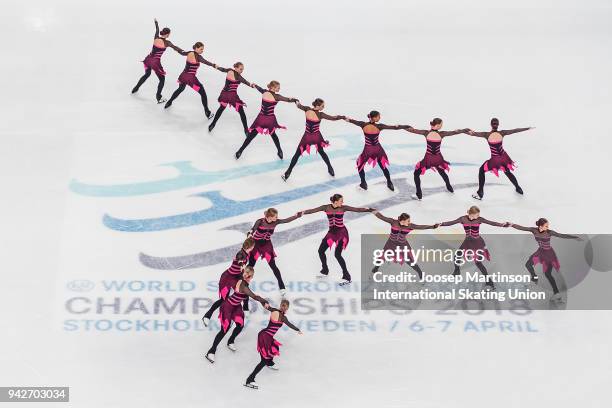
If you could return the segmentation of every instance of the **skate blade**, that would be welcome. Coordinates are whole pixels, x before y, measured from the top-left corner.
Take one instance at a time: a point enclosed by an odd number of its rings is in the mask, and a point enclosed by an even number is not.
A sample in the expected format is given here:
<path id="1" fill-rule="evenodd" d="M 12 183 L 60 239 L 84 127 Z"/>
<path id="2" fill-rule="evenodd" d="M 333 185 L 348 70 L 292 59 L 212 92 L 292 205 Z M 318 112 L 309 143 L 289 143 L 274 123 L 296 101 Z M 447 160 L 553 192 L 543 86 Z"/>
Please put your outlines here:
<path id="1" fill-rule="evenodd" d="M 212 364 L 216 363 L 215 362 L 215 361 L 209 358 L 207 354 L 205 357 L 208 362 Z"/>
<path id="2" fill-rule="evenodd" d="M 344 286 L 349 285 L 353 282 L 351 281 L 342 281 L 344 282 L 340 282 L 339 285 L 340 286 Z"/>
<path id="3" fill-rule="evenodd" d="M 258 388 L 258 386 L 257 385 L 249 384 L 244 384 L 244 386 L 248 388 L 257 390 Z"/>
<path id="4" fill-rule="evenodd" d="M 159 104 L 167 102 L 167 100 L 168 99 L 162 98 L 156 102 Z"/>
<path id="5" fill-rule="evenodd" d="M 472 194 L 472 198 L 476 199 L 477 200 L 482 201 L 482 198 L 480 197 L 476 194 Z"/>

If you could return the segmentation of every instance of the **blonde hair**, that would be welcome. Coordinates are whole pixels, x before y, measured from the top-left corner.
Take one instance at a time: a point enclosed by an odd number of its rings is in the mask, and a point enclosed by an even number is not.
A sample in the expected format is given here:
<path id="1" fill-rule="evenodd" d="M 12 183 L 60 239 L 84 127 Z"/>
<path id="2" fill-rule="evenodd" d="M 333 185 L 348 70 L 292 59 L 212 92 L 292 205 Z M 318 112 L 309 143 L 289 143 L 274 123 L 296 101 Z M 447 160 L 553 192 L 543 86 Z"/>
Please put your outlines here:
<path id="1" fill-rule="evenodd" d="M 473 214 L 480 213 L 480 211 L 479 207 L 475 206 L 471 206 L 468 210 L 468 214 Z"/>
<path id="2" fill-rule="evenodd" d="M 251 277 L 253 276 L 255 272 L 253 267 L 248 265 L 243 268 L 243 275 L 246 274 L 247 274 L 247 276 Z"/>
<path id="3" fill-rule="evenodd" d="M 280 82 L 276 81 L 277 80 L 273 80 L 267 85 L 268 89 L 278 86 L 280 86 Z"/>
<path id="4" fill-rule="evenodd" d="M 278 216 L 278 212 L 277 209 L 273 208 L 268 208 L 264 213 L 266 217 Z"/>

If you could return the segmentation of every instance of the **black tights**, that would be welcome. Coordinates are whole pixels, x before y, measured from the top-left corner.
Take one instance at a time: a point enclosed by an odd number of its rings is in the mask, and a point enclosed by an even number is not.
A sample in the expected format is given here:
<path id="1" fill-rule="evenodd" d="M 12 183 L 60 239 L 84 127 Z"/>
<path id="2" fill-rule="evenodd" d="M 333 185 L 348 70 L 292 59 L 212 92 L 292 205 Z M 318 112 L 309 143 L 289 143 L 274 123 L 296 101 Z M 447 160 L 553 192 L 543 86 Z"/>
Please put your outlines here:
<path id="1" fill-rule="evenodd" d="M 544 274 L 551 286 L 553 290 L 554 294 L 560 293 L 558 288 L 555 280 L 552 274 L 552 265 L 548 264 L 545 264 L 544 269 Z M 536 277 L 533 260 L 531 258 L 526 262 L 525 267 L 528 270 L 533 280 Z"/>
<path id="2" fill-rule="evenodd" d="M 479 183 L 479 187 L 477 193 L 480 198 L 482 198 L 484 194 L 485 174 L 486 173 L 484 168 L 485 164 L 480 167 L 478 177 Z M 504 173 L 513 185 L 517 191 L 522 190 L 514 174 L 510 171 L 506 170 Z"/>
<path id="3" fill-rule="evenodd" d="M 226 107 L 222 105 L 221 104 L 216 112 L 213 120 L 209 126 L 209 130 L 212 130 L 221 116 L 224 111 Z M 248 134 L 248 128 L 246 116 L 243 106 L 240 106 L 238 110 L 245 134 Z"/>
<path id="4" fill-rule="evenodd" d="M 218 346 L 226 334 L 229 330 L 229 326 L 227 331 L 223 331 L 223 327 L 216 336 L 213 342 L 212 346 L 206 354 L 215 354 Z M 237 336 L 239 335 L 243 328 L 243 325 L 237 323 L 229 339 L 227 344 L 233 344 Z"/>
<path id="5" fill-rule="evenodd" d="M 380 167 L 388 183 L 391 183 L 390 173 L 388 169 L 388 168 L 383 167 L 383 165 L 380 159 L 379 158 L 377 162 Z M 363 167 L 359 172 L 360 179 L 362 185 L 366 185 L 365 173 L 365 169 Z"/>
<path id="6" fill-rule="evenodd" d="M 482 262 L 481 262 L 476 261 L 474 262 L 477 268 L 478 268 L 484 277 L 488 276 L 488 273 L 486 268 Z M 455 264 L 453 275 L 459 275 L 460 273 L 460 266 Z M 486 285 L 493 286 L 493 282 L 489 281 L 487 281 Z"/>
<path id="7" fill-rule="evenodd" d="M 256 129 L 253 129 L 247 136 L 245 140 L 240 148 L 237 152 L 238 156 L 241 155 L 246 148 L 252 141 L 257 135 L 258 133 Z M 272 132 L 270 135 L 277 149 L 278 156 L 282 156 L 282 150 L 279 139 L 275 132 Z"/>
<path id="8" fill-rule="evenodd" d="M 249 376 L 246 381 L 247 384 L 255 381 L 255 378 L 258 373 L 266 366 L 273 366 L 274 364 L 273 359 L 265 359 L 261 356 L 261 361 L 258 363 L 253 371 Z"/>
<path id="9" fill-rule="evenodd" d="M 351 281 L 351 276 L 347 269 L 346 263 L 342 255 L 343 248 L 341 243 L 337 243 L 334 254 L 337 261 L 341 267 L 342 271 L 342 279 L 349 281 Z M 322 266 L 321 274 L 327 275 L 329 272 L 326 255 L 325 253 L 328 248 L 327 242 L 324 237 L 318 249 L 318 253 Z"/>
<path id="10" fill-rule="evenodd" d="M 162 94 L 161 93 L 163 89 L 165 81 L 165 76 L 160 74 L 156 72 L 156 76 L 158 77 L 159 81 L 157 89 L 156 98 L 158 101 L 162 98 Z M 148 67 L 145 71 L 145 73 L 139 80 L 136 86 L 133 88 L 132 93 L 136 93 L 139 89 L 142 84 L 148 79 L 150 75 L 152 70 Z"/>
<path id="11" fill-rule="evenodd" d="M 285 289 L 285 285 L 283 281 L 281 273 L 275 262 L 275 258 L 271 258 L 269 262 L 268 263 L 273 273 L 277 280 L 278 285 L 281 290 Z M 249 259 L 248 265 L 252 267 L 254 266 L 257 261 L 253 255 Z"/>
<path id="12" fill-rule="evenodd" d="M 289 167 L 285 172 L 285 176 L 288 177 L 297 163 L 299 158 L 301 157 L 301 152 L 299 146 L 291 160 Z M 318 145 L 317 150 L 319 154 L 327 166 L 329 173 L 333 173 L 333 168 L 330 161 L 328 156 L 322 147 Z"/>
<path id="13" fill-rule="evenodd" d="M 414 179 L 416 190 L 416 194 L 419 199 L 422 198 L 421 179 L 420 181 L 421 175 L 421 169 L 415 169 L 413 175 L 414 175 Z M 445 170 L 441 167 L 436 167 L 436 170 L 443 180 L 445 184 L 448 191 L 452 192 L 454 191 L 449 179 L 448 175 L 447 175 Z"/>
<path id="14" fill-rule="evenodd" d="M 211 112 L 208 106 L 207 95 L 203 86 L 199 83 L 199 88 L 197 92 L 201 95 L 201 101 L 205 111 L 205 115 L 209 116 Z M 181 83 L 177 89 L 175 90 L 170 99 L 166 104 L 166 107 L 169 107 L 178 96 L 185 90 L 186 84 Z"/>

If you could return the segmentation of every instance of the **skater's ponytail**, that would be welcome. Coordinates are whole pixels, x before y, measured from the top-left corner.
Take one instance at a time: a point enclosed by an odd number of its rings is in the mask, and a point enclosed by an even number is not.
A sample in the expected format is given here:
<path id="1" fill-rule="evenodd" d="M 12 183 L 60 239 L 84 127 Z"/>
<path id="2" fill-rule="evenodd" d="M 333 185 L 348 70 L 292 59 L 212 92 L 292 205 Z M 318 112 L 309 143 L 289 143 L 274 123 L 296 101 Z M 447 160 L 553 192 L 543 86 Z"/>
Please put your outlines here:
<path id="1" fill-rule="evenodd" d="M 290 304 L 289 300 L 288 300 L 284 298 L 283 298 L 280 303 L 281 307 L 283 305 L 289 306 Z"/>
<path id="2" fill-rule="evenodd" d="M 471 206 L 468 210 L 468 214 L 475 214 L 480 213 L 480 211 L 479 207 L 475 206 Z"/>
<path id="3" fill-rule="evenodd" d="M 398 220 L 399 222 L 404 221 L 410 219 L 410 215 L 406 213 L 403 213 L 399 215 Z"/>
<path id="4" fill-rule="evenodd" d="M 171 32 L 170 28 L 166 27 L 164 28 L 160 31 L 160 35 L 169 35 Z"/>
<path id="5" fill-rule="evenodd" d="M 370 120 L 374 120 L 373 119 L 380 116 L 380 112 L 376 111 L 377 110 L 371 110 L 367 116 Z"/>
<path id="6" fill-rule="evenodd" d="M 320 98 L 316 98 L 312 103 L 312 106 L 315 107 L 321 106 L 324 102 L 324 100 Z"/>
<path id="7" fill-rule="evenodd" d="M 535 223 L 537 227 L 541 227 L 549 222 L 548 221 L 546 218 L 539 218 Z"/>
<path id="8" fill-rule="evenodd" d="M 330 202 L 334 203 L 343 198 L 344 197 L 340 194 L 336 193 L 330 197 Z"/>
<path id="9" fill-rule="evenodd" d="M 431 122 L 430 120 L 430 124 L 432 127 L 438 125 L 442 123 L 442 119 L 440 118 L 434 118 Z"/>
<path id="10" fill-rule="evenodd" d="M 497 118 L 492 118 L 490 122 L 492 129 L 492 130 L 497 131 L 499 126 L 499 119 Z"/>
<path id="11" fill-rule="evenodd" d="M 239 61 L 235 63 L 234 62 L 233 66 L 236 70 L 237 69 L 244 66 L 245 65 L 241 62 Z"/>
<path id="12" fill-rule="evenodd" d="M 204 46 L 204 44 L 203 43 L 198 41 L 198 42 L 195 43 L 192 48 L 194 49 L 192 50 L 195 50 Z"/>

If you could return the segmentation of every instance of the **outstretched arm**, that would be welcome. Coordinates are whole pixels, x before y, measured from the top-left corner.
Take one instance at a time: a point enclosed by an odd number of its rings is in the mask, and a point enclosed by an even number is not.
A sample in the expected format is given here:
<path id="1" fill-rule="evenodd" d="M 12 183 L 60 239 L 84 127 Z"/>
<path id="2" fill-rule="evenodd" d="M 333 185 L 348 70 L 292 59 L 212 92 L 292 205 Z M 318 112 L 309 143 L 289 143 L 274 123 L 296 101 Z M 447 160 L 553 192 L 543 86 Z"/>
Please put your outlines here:
<path id="1" fill-rule="evenodd" d="M 563 234 L 549 229 L 548 231 L 552 237 L 553 236 L 560 238 L 567 239 L 573 239 L 580 240 L 581 238 L 577 236 L 568 234 Z"/>
<path id="2" fill-rule="evenodd" d="M 533 232 L 535 228 L 531 227 L 527 227 L 516 224 L 512 224 L 511 222 L 510 226 L 515 229 L 528 232 Z"/>
<path id="3" fill-rule="evenodd" d="M 296 332 L 301 333 L 300 329 L 289 321 L 283 313 L 282 318 L 282 320 L 284 324 L 285 324 Z"/>
<path id="4" fill-rule="evenodd" d="M 253 84 L 253 87 L 256 89 L 262 94 L 266 92 L 267 92 L 267 90 L 256 84 Z"/>
<path id="5" fill-rule="evenodd" d="M 197 54 L 196 55 L 196 59 L 200 62 L 206 65 L 216 68 L 218 67 L 217 64 L 211 62 L 202 57 L 201 55 Z"/>
<path id="6" fill-rule="evenodd" d="M 449 226 L 454 225 L 460 223 L 461 223 L 461 218 L 463 217 L 460 217 L 456 219 L 455 220 L 443 222 L 438 225 L 442 226 Z"/>
<path id="7" fill-rule="evenodd" d="M 275 100 L 277 101 L 290 102 L 296 102 L 299 100 L 296 98 L 290 98 L 283 96 L 279 94 L 274 93 L 273 95 Z"/>
<path id="8" fill-rule="evenodd" d="M 331 121 L 335 121 L 339 120 L 344 119 L 347 117 L 342 115 L 337 115 L 335 116 L 329 115 L 323 112 L 319 112 L 320 117 L 323 119 L 329 120 Z"/>
<path id="9" fill-rule="evenodd" d="M 164 39 L 164 42 L 166 46 L 171 48 L 181 55 L 187 55 L 187 52 L 175 45 L 170 41 L 166 39 Z"/>
<path id="10" fill-rule="evenodd" d="M 303 215 L 299 212 L 294 215 L 290 217 L 283 219 L 278 219 L 276 223 L 278 224 L 282 224 L 291 222 L 298 218 L 299 218 Z"/>
<path id="11" fill-rule="evenodd" d="M 327 206 L 325 205 L 321 205 L 321 206 L 306 210 L 300 212 L 303 214 L 303 215 L 316 213 L 317 212 L 323 211 L 325 210 Z"/>
<path id="12" fill-rule="evenodd" d="M 469 131 L 468 134 L 472 136 L 484 138 L 488 138 L 490 132 L 483 132 Z"/>
<path id="13" fill-rule="evenodd" d="M 269 307 L 269 302 L 265 299 L 251 291 L 247 284 L 243 281 L 242 281 L 240 285 L 240 291 L 245 294 L 249 296 L 251 298 L 261 303 L 264 308 L 268 309 Z"/>
<path id="14" fill-rule="evenodd" d="M 342 206 L 345 211 L 356 212 L 372 212 L 376 210 L 372 208 L 354 207 L 346 205 L 344 205 Z"/>
<path id="15" fill-rule="evenodd" d="M 502 136 L 506 136 L 512 134 L 526 131 L 532 129 L 531 127 L 527 127 L 525 128 L 519 128 L 508 130 L 503 130 L 499 132 Z"/>
<path id="16" fill-rule="evenodd" d="M 159 37 L 159 25 L 157 19 L 154 19 L 155 29 L 154 39 L 160 38 Z"/>
<path id="17" fill-rule="evenodd" d="M 348 122 L 363 128 L 367 123 L 362 121 L 355 120 L 347 117 L 346 116 L 344 120 Z"/>
<path id="18" fill-rule="evenodd" d="M 438 224 L 430 225 L 423 225 L 415 224 L 411 223 L 410 226 L 411 229 L 417 230 L 436 229 L 438 226 Z"/>
<path id="19" fill-rule="evenodd" d="M 396 221 L 392 218 L 390 218 L 383 215 L 379 212 L 378 211 L 374 211 L 373 214 L 378 218 L 383 221 L 389 223 L 387 224 L 392 224 Z"/>
<path id="20" fill-rule="evenodd" d="M 247 234 L 249 236 L 251 236 L 257 229 L 259 227 L 261 223 L 261 219 L 258 219 L 254 224 L 250 230 Z"/>
<path id="21" fill-rule="evenodd" d="M 408 132 L 425 136 L 431 131 L 427 130 L 424 130 L 416 129 L 412 127 L 408 127 L 403 130 L 409 131 Z"/>
<path id="22" fill-rule="evenodd" d="M 489 220 L 483 217 L 479 217 L 481 223 L 487 224 L 493 226 L 502 227 L 506 227 L 510 226 L 510 223 L 507 222 L 503 223 L 492 221 Z"/>
<path id="23" fill-rule="evenodd" d="M 459 129 L 452 131 L 439 131 L 440 136 L 443 137 L 451 136 L 463 133 L 467 133 L 471 130 L 468 128 L 464 128 L 466 129 Z"/>
<path id="24" fill-rule="evenodd" d="M 299 109 L 306 112 L 306 111 L 310 110 L 310 108 L 306 106 L 305 106 L 300 103 L 296 101 L 295 103 L 298 109 Z"/>
<path id="25" fill-rule="evenodd" d="M 401 126 L 397 125 L 389 125 L 377 123 L 375 126 L 379 128 L 381 130 L 389 129 L 392 130 L 399 130 Z"/>
<path id="26" fill-rule="evenodd" d="M 239 73 L 232 69 L 229 70 L 231 70 L 235 73 L 234 74 L 235 79 L 244 84 L 250 87 L 254 86 L 253 85 L 252 83 L 248 81 Z"/>

